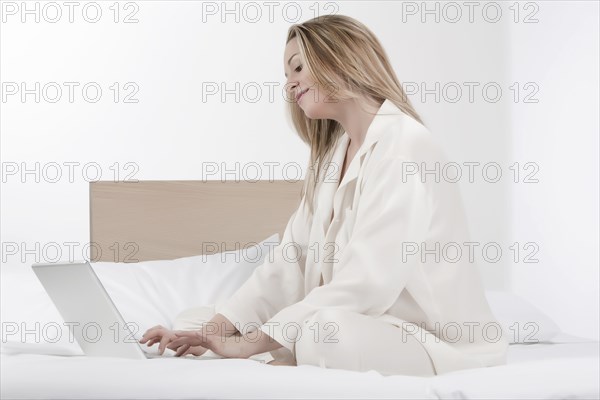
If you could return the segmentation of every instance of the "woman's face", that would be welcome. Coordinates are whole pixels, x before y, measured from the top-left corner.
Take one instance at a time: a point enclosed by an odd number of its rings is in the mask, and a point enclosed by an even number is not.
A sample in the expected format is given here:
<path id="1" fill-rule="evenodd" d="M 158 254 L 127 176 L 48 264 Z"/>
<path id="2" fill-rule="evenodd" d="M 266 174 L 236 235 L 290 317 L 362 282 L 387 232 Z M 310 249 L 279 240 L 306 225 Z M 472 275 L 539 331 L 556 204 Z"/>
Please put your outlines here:
<path id="1" fill-rule="evenodd" d="M 327 96 L 327 92 L 324 88 L 319 88 L 312 78 L 300 53 L 299 47 L 296 37 L 288 42 L 285 49 L 284 56 L 284 69 L 287 80 L 286 84 L 287 100 L 297 102 L 299 107 L 303 110 L 306 116 L 311 119 L 327 119 L 331 118 L 334 100 Z"/>

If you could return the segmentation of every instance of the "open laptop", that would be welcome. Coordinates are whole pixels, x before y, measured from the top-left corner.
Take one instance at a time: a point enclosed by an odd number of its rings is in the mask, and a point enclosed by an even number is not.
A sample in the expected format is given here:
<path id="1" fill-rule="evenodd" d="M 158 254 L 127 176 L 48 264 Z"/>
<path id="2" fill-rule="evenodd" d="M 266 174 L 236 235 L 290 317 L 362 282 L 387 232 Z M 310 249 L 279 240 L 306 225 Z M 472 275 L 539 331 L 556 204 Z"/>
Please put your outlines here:
<path id="1" fill-rule="evenodd" d="M 173 357 L 175 352 L 167 348 L 163 355 L 158 354 L 157 345 L 150 347 L 140 344 L 134 336 L 135 332 L 141 328 L 125 321 L 108 294 L 89 262 L 82 261 L 73 263 L 32 264 L 32 268 L 69 328 L 71 332 L 71 338 L 75 338 L 85 354 L 89 356 L 116 357 L 139 359 L 167 357 Z M 181 359 L 220 359 L 219 357 L 186 355 L 182 357 L 174 357 Z"/>

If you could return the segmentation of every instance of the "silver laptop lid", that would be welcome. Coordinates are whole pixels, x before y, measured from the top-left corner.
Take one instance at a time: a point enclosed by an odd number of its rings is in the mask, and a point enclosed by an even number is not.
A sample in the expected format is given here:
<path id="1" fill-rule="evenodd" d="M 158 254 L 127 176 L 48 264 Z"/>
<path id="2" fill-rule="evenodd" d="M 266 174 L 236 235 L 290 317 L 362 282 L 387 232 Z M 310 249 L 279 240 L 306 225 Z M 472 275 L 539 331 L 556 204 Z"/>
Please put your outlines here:
<path id="1" fill-rule="evenodd" d="M 84 261 L 73 263 L 33 264 L 32 268 L 69 328 L 73 337 L 77 341 L 86 355 L 90 356 L 121 357 L 139 359 L 146 358 L 145 353 L 132 334 L 142 327 L 133 327 L 125 321 L 114 304 L 89 263 Z"/>

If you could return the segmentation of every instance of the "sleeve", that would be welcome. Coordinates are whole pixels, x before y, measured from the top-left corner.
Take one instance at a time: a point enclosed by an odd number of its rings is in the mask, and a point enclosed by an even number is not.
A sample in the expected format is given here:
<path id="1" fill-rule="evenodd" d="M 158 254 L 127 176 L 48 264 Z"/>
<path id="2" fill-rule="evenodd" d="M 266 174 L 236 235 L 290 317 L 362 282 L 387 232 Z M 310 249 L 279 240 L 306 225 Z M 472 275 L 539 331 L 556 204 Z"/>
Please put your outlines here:
<path id="1" fill-rule="evenodd" d="M 319 310 L 326 308 L 336 308 L 377 317 L 385 313 L 395 302 L 406 285 L 414 270 L 414 264 L 402 262 L 402 242 L 421 243 L 427 231 L 430 218 L 427 203 L 425 186 L 416 175 L 402 177 L 402 158 L 388 158 L 381 160 L 365 178 L 363 190 L 357 206 L 355 224 L 347 244 L 336 255 L 337 261 L 334 265 L 332 279 L 328 284 L 314 288 L 304 299 L 281 310 L 259 329 L 294 353 L 296 342 L 302 334 L 303 323 Z"/>
<path id="2" fill-rule="evenodd" d="M 308 239 L 304 208 L 304 197 L 298 209 L 294 212 L 288 221 L 281 242 L 269 252 L 262 264 L 256 268 L 252 274 L 229 299 L 216 307 L 216 313 L 220 313 L 233 323 L 240 332 L 247 333 L 257 329 L 277 312 L 288 305 L 295 303 L 304 297 L 304 275 L 305 257 Z"/>

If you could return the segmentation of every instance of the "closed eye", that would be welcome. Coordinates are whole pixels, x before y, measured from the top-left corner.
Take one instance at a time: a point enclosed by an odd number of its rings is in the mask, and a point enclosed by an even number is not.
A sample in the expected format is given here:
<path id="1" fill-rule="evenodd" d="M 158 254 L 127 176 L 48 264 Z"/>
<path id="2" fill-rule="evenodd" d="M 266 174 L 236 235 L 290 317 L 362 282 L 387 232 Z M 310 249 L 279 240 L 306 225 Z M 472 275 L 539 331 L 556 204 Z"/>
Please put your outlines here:
<path id="1" fill-rule="evenodd" d="M 302 65 L 299 65 L 294 71 L 299 73 L 302 69 Z M 286 79 L 287 78 L 287 74 L 285 74 Z"/>

